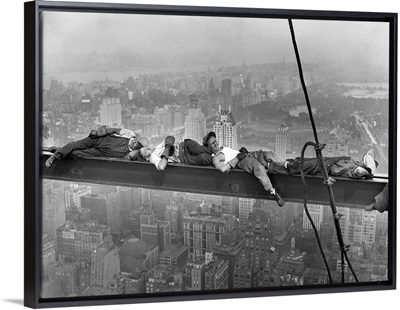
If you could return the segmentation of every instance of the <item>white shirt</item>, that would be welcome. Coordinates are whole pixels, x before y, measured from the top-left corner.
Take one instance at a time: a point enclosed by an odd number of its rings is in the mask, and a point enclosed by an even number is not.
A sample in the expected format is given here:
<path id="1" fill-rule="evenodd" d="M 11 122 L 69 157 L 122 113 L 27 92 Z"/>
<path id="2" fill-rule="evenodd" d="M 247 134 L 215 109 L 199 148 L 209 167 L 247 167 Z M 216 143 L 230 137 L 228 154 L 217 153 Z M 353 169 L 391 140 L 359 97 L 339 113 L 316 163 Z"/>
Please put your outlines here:
<path id="1" fill-rule="evenodd" d="M 156 146 L 149 159 L 149 162 L 155 165 L 158 170 L 158 166 L 161 160 L 161 156 L 165 149 L 165 145 L 164 142 L 162 142 Z M 178 156 L 179 154 L 179 143 L 175 143 L 174 146 L 174 153 L 173 155 L 168 157 L 168 162 L 180 162 L 180 160 Z"/>
<path id="2" fill-rule="evenodd" d="M 227 163 L 236 157 L 238 154 L 240 152 L 229 147 L 222 147 L 218 153 L 213 156 L 216 156 L 221 153 L 223 153 L 225 157 L 224 165 L 225 164 Z"/>

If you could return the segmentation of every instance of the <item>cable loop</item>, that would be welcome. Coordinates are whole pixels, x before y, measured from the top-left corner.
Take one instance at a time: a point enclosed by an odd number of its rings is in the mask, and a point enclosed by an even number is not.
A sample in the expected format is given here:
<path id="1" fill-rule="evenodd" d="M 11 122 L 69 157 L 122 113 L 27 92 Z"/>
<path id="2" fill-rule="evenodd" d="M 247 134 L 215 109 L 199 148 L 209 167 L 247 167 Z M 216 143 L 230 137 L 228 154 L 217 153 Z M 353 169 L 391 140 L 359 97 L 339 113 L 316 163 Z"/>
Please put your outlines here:
<path id="1" fill-rule="evenodd" d="M 317 150 L 321 151 L 325 148 L 326 144 L 323 144 L 319 143 L 315 145 L 314 149 L 317 151 L 319 151 Z"/>
<path id="2" fill-rule="evenodd" d="M 330 177 L 326 180 L 324 180 L 324 184 L 329 185 L 327 186 L 332 186 L 336 181 L 334 178 Z"/>
<path id="3" fill-rule="evenodd" d="M 335 214 L 334 213 L 332 217 L 336 220 L 340 220 L 343 215 L 344 214 L 338 213 Z"/>

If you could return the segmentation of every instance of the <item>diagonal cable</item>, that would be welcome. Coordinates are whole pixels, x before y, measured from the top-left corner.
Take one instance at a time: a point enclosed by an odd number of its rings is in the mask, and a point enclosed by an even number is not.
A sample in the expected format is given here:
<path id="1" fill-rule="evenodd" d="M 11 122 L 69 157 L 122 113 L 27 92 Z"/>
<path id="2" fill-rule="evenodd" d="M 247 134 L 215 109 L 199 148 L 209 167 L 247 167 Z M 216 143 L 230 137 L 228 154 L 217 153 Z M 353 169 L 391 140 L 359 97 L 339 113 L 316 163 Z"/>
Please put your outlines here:
<path id="1" fill-rule="evenodd" d="M 334 220 L 335 227 L 340 248 L 341 252 L 341 263 L 342 283 L 344 283 L 344 269 L 345 263 L 345 258 L 352 273 L 357 283 L 358 279 L 353 269 L 349 260 L 346 251 L 350 248 L 347 246 L 345 246 L 341 230 L 339 219 L 340 219 L 340 215 L 337 210 L 332 187 L 334 180 L 328 176 L 328 173 L 323 159 L 322 152 L 324 145 L 319 143 L 318 136 L 314 120 L 306 85 L 304 79 L 303 71 L 294 31 L 292 20 L 288 19 L 290 30 L 298 67 L 300 79 L 306 101 L 315 140 L 315 149 L 318 160 L 321 167 L 322 173 L 324 177 L 324 183 L 326 184 L 329 196 L 330 204 Z"/>

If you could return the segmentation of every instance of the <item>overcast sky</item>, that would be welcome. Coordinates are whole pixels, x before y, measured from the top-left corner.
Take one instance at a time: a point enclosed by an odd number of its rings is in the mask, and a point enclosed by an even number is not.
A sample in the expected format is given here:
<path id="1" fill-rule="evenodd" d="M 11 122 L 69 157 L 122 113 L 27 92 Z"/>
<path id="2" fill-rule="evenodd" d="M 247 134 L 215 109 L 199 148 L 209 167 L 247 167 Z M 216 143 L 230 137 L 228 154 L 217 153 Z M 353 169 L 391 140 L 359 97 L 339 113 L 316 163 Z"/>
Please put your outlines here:
<path id="1" fill-rule="evenodd" d="M 175 67 L 183 65 L 203 65 L 216 66 L 239 65 L 244 61 L 248 64 L 275 62 L 281 61 L 284 56 L 287 62 L 294 62 L 294 54 L 287 20 L 214 17 L 159 16 L 144 15 L 49 12 L 42 14 L 44 71 L 49 74 L 59 71 L 92 70 L 102 63 L 105 69 L 112 67 L 117 71 L 129 65 L 130 69 L 152 67 Z M 303 62 L 352 64 L 353 67 L 373 67 L 383 71 L 388 69 L 389 28 L 387 23 L 331 21 L 315 21 L 293 20 L 298 44 Z"/>

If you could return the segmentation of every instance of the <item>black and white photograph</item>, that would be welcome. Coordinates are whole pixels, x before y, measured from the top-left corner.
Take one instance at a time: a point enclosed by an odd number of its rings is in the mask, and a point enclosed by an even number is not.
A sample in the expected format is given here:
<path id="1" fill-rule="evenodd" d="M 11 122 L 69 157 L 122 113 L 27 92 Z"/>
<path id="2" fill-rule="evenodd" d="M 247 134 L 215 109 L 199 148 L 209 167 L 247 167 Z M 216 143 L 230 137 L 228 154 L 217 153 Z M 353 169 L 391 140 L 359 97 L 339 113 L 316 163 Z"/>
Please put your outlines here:
<path id="1" fill-rule="evenodd" d="M 389 24 L 357 21 L 298 20 L 259 18 L 65 12 L 43 11 L 41 15 L 43 59 L 42 84 L 42 149 L 48 153 L 43 168 L 41 298 L 229 290 L 343 283 L 388 282 L 388 224 L 389 74 Z M 330 197 L 314 195 L 323 186 L 308 189 L 311 202 L 305 210 L 303 203 L 303 193 L 297 185 L 302 168 L 323 183 L 323 169 L 338 189 L 332 199 L 338 203 L 333 215 Z M 314 146 L 302 152 L 303 146 L 315 136 L 321 141 L 322 166 Z M 140 173 L 152 175 L 152 181 L 142 188 L 136 179 Z M 210 179 L 203 187 L 203 170 L 185 166 L 212 167 L 220 173 L 205 169 Z M 262 192 L 250 197 L 254 184 L 249 182 L 250 177 L 262 184 Z M 231 191 L 220 185 L 223 178 L 233 183 Z M 115 158 L 119 164 L 114 170 L 108 167 Z M 229 175 L 233 169 L 241 169 L 243 173 Z M 302 58 L 296 59 L 294 43 Z M 76 176 L 70 174 L 70 168 L 79 170 Z M 273 178 L 273 174 L 283 174 L 287 178 Z M 244 180 L 243 185 L 236 184 L 236 178 Z M 308 103 L 314 117 L 310 121 Z M 150 164 L 133 165 L 130 161 Z M 144 172 L 125 173 L 137 169 Z M 93 158 L 90 163 L 80 159 Z"/>
<path id="2" fill-rule="evenodd" d="M 34 254 L 28 254 L 25 246 L 25 267 L 35 265 L 35 297 L 40 307 L 76 306 L 95 304 L 127 303 L 164 301 L 162 297 L 172 297 L 171 301 L 209 299 L 274 296 L 273 306 L 278 307 L 284 295 L 298 294 L 351 292 L 360 298 L 376 292 L 361 291 L 393 290 L 396 286 L 396 207 L 395 203 L 396 167 L 396 120 L 397 52 L 389 19 L 356 15 L 363 7 L 318 7 L 314 9 L 348 11 L 348 15 L 302 13 L 310 18 L 299 17 L 289 9 L 302 10 L 301 6 L 286 8 L 287 16 L 277 11 L 258 11 L 238 2 L 236 11 L 213 10 L 194 6 L 192 12 L 167 5 L 193 5 L 189 3 L 164 3 L 162 7 L 110 10 L 101 9 L 101 5 L 85 10 L 59 9 L 48 0 L 49 6 L 39 13 L 38 99 L 37 112 L 38 138 L 25 144 L 25 170 L 27 151 L 32 144 L 39 164 L 35 171 L 38 192 L 32 204 L 35 230 Z M 368 11 L 397 13 L 395 8 L 379 11 L 376 6 Z M 26 257 L 34 257 L 37 261 L 27 264 Z M 25 195 L 25 226 L 27 221 L 27 201 Z M 246 301 L 237 299 L 238 304 L 246 308 Z M 230 6 L 224 0 L 214 6 Z M 251 6 L 267 9 L 264 3 Z"/>

